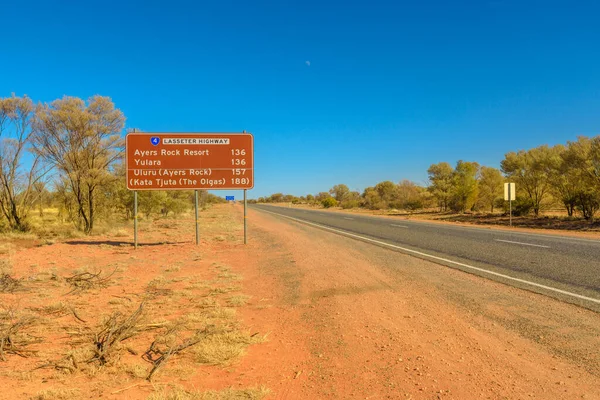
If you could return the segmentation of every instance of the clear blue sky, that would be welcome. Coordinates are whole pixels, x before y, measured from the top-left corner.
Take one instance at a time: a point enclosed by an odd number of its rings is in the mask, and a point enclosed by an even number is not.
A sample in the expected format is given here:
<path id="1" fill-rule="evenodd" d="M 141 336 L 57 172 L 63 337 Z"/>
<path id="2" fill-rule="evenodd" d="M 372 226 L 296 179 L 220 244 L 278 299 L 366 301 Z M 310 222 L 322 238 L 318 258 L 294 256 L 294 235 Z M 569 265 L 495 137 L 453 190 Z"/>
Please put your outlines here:
<path id="1" fill-rule="evenodd" d="M 127 117 L 127 126 L 149 131 L 249 131 L 255 134 L 256 185 L 249 197 L 258 197 L 278 191 L 299 195 L 326 190 L 340 182 L 359 190 L 383 180 L 409 179 L 424 184 L 430 163 L 463 159 L 497 167 L 505 152 L 574 140 L 577 135 L 599 135 L 600 127 L 600 2 L 594 1 L 319 1 L 146 1 L 142 2 L 114 1 L 25 2 L 0 0 L 0 96 L 27 94 L 35 100 L 46 102 L 67 95 L 86 98 L 95 94 L 110 96 Z"/>

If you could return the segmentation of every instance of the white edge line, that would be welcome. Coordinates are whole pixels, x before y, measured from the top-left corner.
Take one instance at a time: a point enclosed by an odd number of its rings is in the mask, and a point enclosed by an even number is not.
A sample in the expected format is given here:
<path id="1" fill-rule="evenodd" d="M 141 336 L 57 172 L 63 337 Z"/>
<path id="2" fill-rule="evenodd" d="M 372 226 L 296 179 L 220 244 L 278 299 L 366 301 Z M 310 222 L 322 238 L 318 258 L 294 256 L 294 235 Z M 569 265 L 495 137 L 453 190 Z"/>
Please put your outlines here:
<path id="1" fill-rule="evenodd" d="M 436 260 L 441 261 L 488 274 L 524 284 L 558 293 L 588 301 L 598 304 L 600 304 L 600 300 L 544 285 L 499 273 L 492 271 L 436 256 L 421 252 L 398 246 L 354 234 L 344 231 L 331 228 L 299 219 L 268 211 L 263 209 L 262 211 L 289 219 L 302 223 L 315 226 L 323 229 L 342 234 L 346 236 L 362 239 L 361 240 L 400 250 Z"/>
<path id="2" fill-rule="evenodd" d="M 409 227 L 405 225 L 391 224 L 389 225 L 391 226 L 404 228 L 408 228 Z"/>
<path id="3" fill-rule="evenodd" d="M 550 248 L 550 246 L 549 246 L 534 244 L 519 242 L 507 240 L 498 239 L 494 239 L 495 241 L 521 245 L 537 247 L 546 248 Z"/>
<path id="4" fill-rule="evenodd" d="M 346 217 L 342 217 L 345 219 L 349 220 L 353 220 L 355 218 Z"/>

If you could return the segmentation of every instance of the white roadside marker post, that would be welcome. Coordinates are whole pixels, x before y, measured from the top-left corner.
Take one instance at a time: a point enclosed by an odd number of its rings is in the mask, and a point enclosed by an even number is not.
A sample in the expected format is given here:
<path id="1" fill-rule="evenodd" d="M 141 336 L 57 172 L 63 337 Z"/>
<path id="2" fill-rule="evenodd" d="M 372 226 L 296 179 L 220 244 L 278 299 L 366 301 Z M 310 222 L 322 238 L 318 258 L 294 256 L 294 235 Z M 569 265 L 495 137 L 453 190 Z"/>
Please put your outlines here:
<path id="1" fill-rule="evenodd" d="M 509 201 L 509 226 L 512 227 L 512 201 L 516 199 L 516 196 L 515 183 L 504 183 L 504 199 L 505 201 Z"/>

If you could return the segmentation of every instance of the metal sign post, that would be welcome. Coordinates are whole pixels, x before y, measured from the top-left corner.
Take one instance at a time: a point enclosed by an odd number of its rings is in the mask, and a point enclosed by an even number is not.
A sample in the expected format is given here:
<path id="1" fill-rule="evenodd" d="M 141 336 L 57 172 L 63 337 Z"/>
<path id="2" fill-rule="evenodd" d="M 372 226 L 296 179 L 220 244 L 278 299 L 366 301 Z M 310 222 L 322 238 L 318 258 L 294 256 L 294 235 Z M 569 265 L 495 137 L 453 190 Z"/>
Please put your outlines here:
<path id="1" fill-rule="evenodd" d="M 512 227 L 512 200 L 513 199 L 509 200 L 509 226 Z M 510 193 L 510 188 L 509 191 Z"/>
<path id="2" fill-rule="evenodd" d="M 244 191 L 244 244 L 247 244 L 247 192 L 246 194 L 247 190 L 245 188 Z"/>
<path id="3" fill-rule="evenodd" d="M 137 191 L 134 191 L 134 248 L 137 249 L 138 245 L 138 200 Z"/>
<path id="4" fill-rule="evenodd" d="M 505 183 L 504 186 L 504 199 L 505 201 L 509 201 L 509 226 L 512 227 L 512 201 L 516 199 L 516 196 L 515 183 Z"/>
<path id="5" fill-rule="evenodd" d="M 196 241 L 196 245 L 199 245 L 199 216 L 198 197 L 198 190 L 195 190 L 195 225 Z"/>

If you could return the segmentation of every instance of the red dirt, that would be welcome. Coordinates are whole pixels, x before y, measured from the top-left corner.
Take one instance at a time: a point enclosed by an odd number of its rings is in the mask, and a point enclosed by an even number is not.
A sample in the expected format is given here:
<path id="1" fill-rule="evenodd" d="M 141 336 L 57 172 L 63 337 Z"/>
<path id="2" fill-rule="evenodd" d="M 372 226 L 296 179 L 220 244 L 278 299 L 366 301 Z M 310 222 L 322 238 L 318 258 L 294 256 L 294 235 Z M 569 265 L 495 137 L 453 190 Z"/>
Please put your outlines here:
<path id="1" fill-rule="evenodd" d="M 251 210 L 248 246 L 241 244 L 241 225 L 233 228 L 231 241 L 215 241 L 216 229 L 205 232 L 200 249 L 190 243 L 194 233 L 190 222 L 172 222 L 174 228 L 160 228 L 160 220 L 142 234 L 142 242 L 156 243 L 162 240 L 187 243 L 141 247 L 137 252 L 128 247 L 62 243 L 30 249 L 18 249 L 13 258 L 15 274 L 24 277 L 55 266 L 61 275 L 84 264 L 102 266 L 115 263 L 125 265 L 121 285 L 77 297 L 82 316 L 91 319 L 102 312 L 112 295 L 129 296 L 163 271 L 163 265 L 181 265 L 175 276 L 197 275 L 209 280 L 213 261 L 231 266 L 231 271 L 243 276 L 241 293 L 252 296 L 248 306 L 237 309 L 245 327 L 252 332 L 269 333 L 267 342 L 251 346 L 247 355 L 229 367 L 197 366 L 192 376 L 177 376 L 175 359 L 156 380 L 156 385 L 178 383 L 190 389 L 214 389 L 265 385 L 271 389 L 271 399 L 367 398 L 372 399 L 501 399 L 536 398 L 551 399 L 600 398 L 600 318 L 596 313 L 397 253 Z M 39 360 L 10 357 L 7 362 L 0 362 L 0 399 L 27 398 L 48 387 L 78 387 L 82 398 L 121 398 L 144 399 L 154 388 L 141 379 L 101 374 L 93 378 L 81 374 L 59 379 L 42 369 L 20 378 L 14 372 L 31 369 Z M 0 294 L 1 303 L 23 307 L 35 301 L 18 294 Z M 218 206 L 212 213 L 232 216 L 241 224 L 240 207 Z M 60 347 L 63 334 L 57 333 L 53 345 L 46 344 L 46 352 Z M 139 347 L 144 348 L 147 338 L 140 338 Z M 210 222 L 206 213 L 203 222 Z"/>

